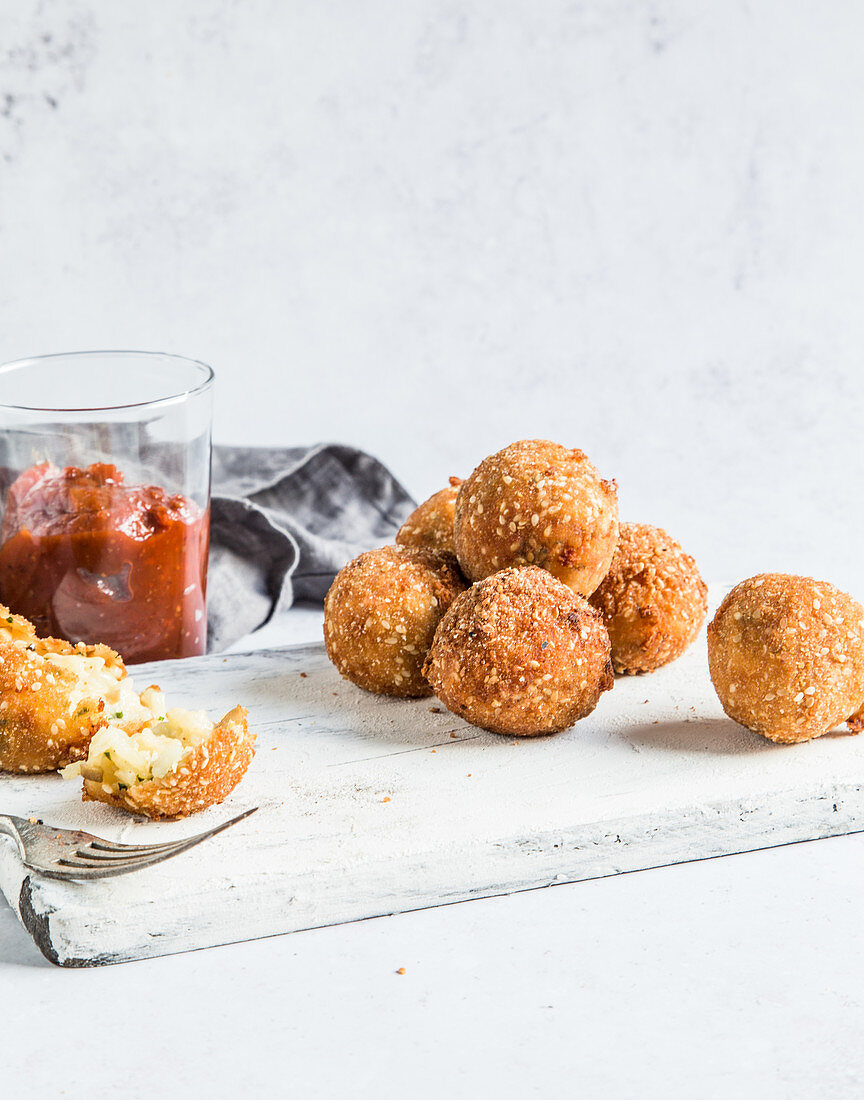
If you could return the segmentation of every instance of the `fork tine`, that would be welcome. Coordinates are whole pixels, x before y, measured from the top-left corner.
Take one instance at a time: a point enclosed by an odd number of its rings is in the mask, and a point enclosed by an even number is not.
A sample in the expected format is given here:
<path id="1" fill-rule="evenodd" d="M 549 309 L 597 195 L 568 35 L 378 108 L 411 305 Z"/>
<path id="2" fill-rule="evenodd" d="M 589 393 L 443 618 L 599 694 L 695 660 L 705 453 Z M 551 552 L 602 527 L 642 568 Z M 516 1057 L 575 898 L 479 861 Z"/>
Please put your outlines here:
<path id="1" fill-rule="evenodd" d="M 181 852 L 193 847 L 208 837 L 208 833 L 180 843 L 168 851 L 163 851 L 150 854 L 134 854 L 128 858 L 104 859 L 82 859 L 78 853 L 71 857 L 55 860 L 55 867 L 63 869 L 63 877 L 106 877 L 146 867 L 166 860 Z"/>
<path id="2" fill-rule="evenodd" d="M 106 856 L 114 854 L 122 856 L 127 855 L 131 856 L 138 853 L 149 854 L 176 847 L 181 841 L 177 841 L 148 845 L 133 845 L 115 844 L 105 841 L 91 841 L 80 850 L 89 854 L 101 853 Z"/>
<path id="3" fill-rule="evenodd" d="M 103 863 L 99 862 L 82 861 L 75 857 L 61 857 L 54 861 L 55 867 L 62 867 L 72 869 L 79 870 L 83 872 L 96 871 L 100 872 L 106 870 L 110 872 L 117 873 L 122 870 L 135 868 L 160 859 L 168 858 L 173 852 L 158 857 L 154 856 L 124 861 L 116 860 Z"/>
<path id="4" fill-rule="evenodd" d="M 65 857 L 55 859 L 51 868 L 40 865 L 33 868 L 46 876 L 59 879 L 92 879 L 117 875 L 156 864 L 195 846 L 203 841 L 246 818 L 256 811 L 255 807 L 194 837 L 158 845 L 139 845 L 119 846 L 115 849 L 109 848 L 110 842 L 100 841 L 104 848 L 96 849 L 91 845 L 100 838 L 94 838 L 86 845 Z"/>
<path id="5" fill-rule="evenodd" d="M 95 851 L 113 852 L 133 854 L 139 852 L 147 854 L 176 847 L 187 842 L 186 840 L 177 840 L 163 843 L 142 845 L 126 844 L 110 841 L 100 838 L 93 838 L 85 847 Z M 203 833 L 191 838 L 187 838 L 188 841 L 196 841 L 205 839 L 246 818 L 256 811 L 259 807 L 254 807 Z"/>
<path id="6" fill-rule="evenodd" d="M 123 864 L 140 865 L 156 857 L 161 859 L 192 847 L 215 834 L 250 815 L 255 810 L 250 810 L 203 833 L 167 844 L 148 846 L 138 846 L 132 851 L 122 849 L 114 851 L 87 850 L 90 845 L 76 851 L 73 856 L 57 862 L 72 866 L 81 866 L 78 860 L 85 860 L 84 866 L 104 866 L 108 864 L 118 867 Z"/>
<path id="7" fill-rule="evenodd" d="M 184 842 L 178 841 L 173 844 L 156 846 L 152 848 L 143 847 L 131 850 L 104 850 L 89 846 L 76 850 L 73 855 L 92 862 L 95 864 L 129 862 L 159 854 L 167 854 L 184 846 Z"/>
<path id="8" fill-rule="evenodd" d="M 60 857 L 55 861 L 55 865 L 86 870 L 107 870 L 139 867 L 151 862 L 169 858 L 176 853 L 185 849 L 180 848 L 166 853 L 157 853 L 150 855 L 142 855 L 125 859 L 97 860 L 83 859 L 76 853 Z"/>
<path id="9" fill-rule="evenodd" d="M 56 861 L 53 869 L 44 870 L 40 872 L 50 877 L 66 879 L 73 878 L 82 879 L 93 879 L 113 876 L 140 869 L 153 865 L 168 859 L 178 853 L 170 852 L 145 858 L 123 862 L 113 861 L 107 864 L 94 864 L 74 862 L 70 860 L 61 859 Z"/>

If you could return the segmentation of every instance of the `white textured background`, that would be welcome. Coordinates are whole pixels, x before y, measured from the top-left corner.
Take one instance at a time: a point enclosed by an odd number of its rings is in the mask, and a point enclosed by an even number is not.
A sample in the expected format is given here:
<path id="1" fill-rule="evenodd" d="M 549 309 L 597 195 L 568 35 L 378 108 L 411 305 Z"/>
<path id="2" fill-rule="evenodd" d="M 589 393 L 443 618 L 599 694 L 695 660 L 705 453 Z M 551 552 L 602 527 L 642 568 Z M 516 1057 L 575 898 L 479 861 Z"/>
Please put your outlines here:
<path id="1" fill-rule="evenodd" d="M 859 487 L 862 483 L 864 195 L 863 7 L 855 1 L 514 0 L 341 0 L 150 0 L 146 3 L 4 0 L 0 14 L 0 359 L 96 346 L 158 348 L 205 359 L 218 371 L 217 439 L 265 442 L 347 440 L 378 453 L 419 497 L 514 438 L 542 434 L 584 448 L 606 476 L 618 478 L 623 516 L 664 524 L 686 544 L 712 579 L 732 581 L 762 569 L 811 572 L 864 594 Z"/>
<path id="2" fill-rule="evenodd" d="M 351 441 L 380 455 L 419 497 L 513 438 L 542 434 L 581 447 L 620 485 L 623 516 L 666 525 L 697 557 L 707 578 L 730 582 L 762 569 L 811 572 L 864 595 L 862 486 L 864 199 L 864 7 L 856 0 L 282 0 L 0 0 L 0 359 L 98 346 L 161 349 L 208 360 L 218 372 L 217 439 L 228 442 Z M 570 887 L 88 974 L 47 972 L 7 909 L 0 916 L 0 978 L 9 1004 L 0 1088 L 20 1096 L 150 1096 L 153 1075 L 81 1057 L 80 1043 L 124 1051 L 141 1035 L 148 1070 L 166 1054 L 165 1095 L 190 1095 L 208 1078 L 212 1096 L 238 1096 L 279 1080 L 305 1096 L 568 1096 L 632 1098 L 861 1096 L 864 1085 L 860 870 L 863 838 L 854 838 Z"/>

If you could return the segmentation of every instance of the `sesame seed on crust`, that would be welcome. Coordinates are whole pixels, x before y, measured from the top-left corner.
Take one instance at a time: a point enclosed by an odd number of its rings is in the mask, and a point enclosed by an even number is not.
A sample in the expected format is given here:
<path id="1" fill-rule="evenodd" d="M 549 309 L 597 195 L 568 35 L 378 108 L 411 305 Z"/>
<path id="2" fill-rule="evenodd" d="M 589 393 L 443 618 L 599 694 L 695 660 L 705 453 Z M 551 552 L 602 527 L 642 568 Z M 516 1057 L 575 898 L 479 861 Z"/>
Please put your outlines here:
<path id="1" fill-rule="evenodd" d="M 84 779 L 83 801 L 98 801 L 153 818 L 180 818 L 222 802 L 240 782 L 254 756 L 255 735 L 249 731 L 246 708 L 237 705 L 214 726 L 209 737 L 183 758 L 181 765 L 161 778 L 135 784 L 121 791 L 106 791 L 102 782 Z"/>
<path id="2" fill-rule="evenodd" d="M 106 668 L 115 670 L 121 678 L 126 677 L 125 667 L 119 654 L 104 645 L 74 646 L 61 639 L 37 637 L 33 626 L 24 617 L 12 615 L 0 604 L 0 760 L 0 770 L 31 774 L 49 772 L 85 758 L 92 735 L 107 723 L 103 700 L 96 694 L 79 698 L 79 681 L 71 669 L 54 666 L 50 675 L 43 676 L 48 655 L 101 657 Z M 71 698 L 77 699 L 70 712 Z"/>
<path id="3" fill-rule="evenodd" d="M 831 584 L 808 577 L 766 573 L 739 583 L 724 599 L 708 627 L 708 656 L 711 679 L 724 709 L 731 719 L 776 742 L 800 742 L 821 736 L 845 721 L 853 734 L 859 732 L 864 722 L 864 607 Z"/>
<path id="4" fill-rule="evenodd" d="M 434 494 L 420 505 L 411 513 L 397 533 L 395 540 L 397 544 L 455 554 L 453 534 L 456 499 L 461 479 L 450 476 L 449 486 Z"/>
<path id="5" fill-rule="evenodd" d="M 620 526 L 619 541 L 608 573 L 589 601 L 601 614 L 609 631 L 614 671 L 620 674 L 650 672 L 679 657 L 696 638 L 707 614 L 707 588 L 692 557 L 661 528 L 640 524 L 625 523 Z"/>
<path id="6" fill-rule="evenodd" d="M 484 460 L 460 487 L 455 508 L 454 539 L 457 557 L 464 574 L 472 581 L 481 580 L 501 568 L 534 563 L 548 570 L 580 595 L 591 595 L 608 571 L 618 538 L 617 490 L 614 481 L 604 481 L 582 451 L 543 440 L 526 440 L 512 444 Z"/>
<path id="7" fill-rule="evenodd" d="M 339 571 L 325 599 L 324 634 L 328 655 L 340 673 L 359 687 L 375 693 L 407 697 L 431 695 L 431 690 L 422 672 L 423 663 L 441 617 L 465 585 L 454 556 L 402 545 L 384 547 L 363 553 Z"/>
<path id="8" fill-rule="evenodd" d="M 505 569 L 475 584 L 455 599 L 438 627 L 424 670 L 437 696 L 453 712 L 473 724 L 497 733 L 526 736 L 552 733 L 566 728 L 593 711 L 601 694 L 613 686 L 608 633 L 599 614 L 583 599 L 543 568 L 528 566 Z"/>

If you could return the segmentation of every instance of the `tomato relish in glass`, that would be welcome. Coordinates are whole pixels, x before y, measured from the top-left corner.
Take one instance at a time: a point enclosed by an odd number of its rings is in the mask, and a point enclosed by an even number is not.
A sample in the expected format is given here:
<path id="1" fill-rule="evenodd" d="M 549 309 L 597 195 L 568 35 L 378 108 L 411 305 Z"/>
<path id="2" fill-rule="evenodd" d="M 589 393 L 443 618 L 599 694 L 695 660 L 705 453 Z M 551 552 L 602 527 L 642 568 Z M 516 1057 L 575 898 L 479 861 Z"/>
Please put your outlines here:
<path id="1" fill-rule="evenodd" d="M 117 650 L 129 663 L 200 655 L 206 648 L 206 575 L 209 540 L 209 515 L 184 496 L 170 494 L 159 486 L 125 485 L 123 474 L 112 464 L 96 463 L 84 469 L 42 463 L 22 472 L 10 486 L 0 536 L 0 601 L 32 621 L 38 633 L 89 643 L 102 642 Z"/>

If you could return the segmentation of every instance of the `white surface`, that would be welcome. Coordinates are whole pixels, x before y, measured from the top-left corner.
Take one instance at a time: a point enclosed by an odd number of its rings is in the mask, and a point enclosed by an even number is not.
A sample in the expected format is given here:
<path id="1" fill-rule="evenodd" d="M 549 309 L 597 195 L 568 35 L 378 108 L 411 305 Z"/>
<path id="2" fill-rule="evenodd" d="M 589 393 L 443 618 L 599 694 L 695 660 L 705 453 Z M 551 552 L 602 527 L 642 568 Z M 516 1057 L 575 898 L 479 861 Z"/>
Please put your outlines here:
<path id="1" fill-rule="evenodd" d="M 632 1100 L 689 1100 L 695 1089 L 708 1100 L 730 1096 L 807 1100 L 816 1095 L 858 1097 L 864 1084 L 864 1055 L 857 1040 L 864 1022 L 864 950 L 861 939 L 863 836 L 857 835 L 530 892 L 94 971 L 60 971 L 43 960 L 9 909 L 0 911 L 0 984 L 15 1008 L 5 1016 L 1 1080 L 11 1095 L 93 1097 L 93 1068 L 81 1061 L 81 1030 L 67 1021 L 84 1019 L 93 1042 L 129 1040 L 128 1004 L 147 1022 L 147 1041 L 173 1070 L 159 1081 L 166 1100 L 185 1098 L 206 1080 L 210 1096 L 227 1098 L 290 1082 L 305 1097 L 436 1098 L 444 1094 L 513 1097 L 582 1094 Z M 316 612 L 308 610 L 285 622 L 285 643 L 316 637 Z M 124 1081 L 126 1096 L 149 1097 L 150 1081 Z M 61 1021 L 46 1046 L 46 1019 Z"/>
<path id="2" fill-rule="evenodd" d="M 625 516 L 663 523 L 696 555 L 706 575 L 736 579 L 766 568 L 815 573 L 863 595 L 861 510 L 864 316 L 858 301 L 864 245 L 860 43 L 864 9 L 846 0 L 814 4 L 605 0 L 458 4 L 427 0 L 303 3 L 153 0 L 145 6 L 97 0 L 24 0 L 4 6 L 0 39 L 0 244 L 0 359 L 97 345 L 160 348 L 207 359 L 217 369 L 217 436 L 224 441 L 281 442 L 347 439 L 376 452 L 421 496 L 511 438 L 542 433 L 581 445 L 620 486 Z M 9 910 L 0 912 L 0 982 L 5 1002 L 0 1079 L 9 1095 L 93 1097 L 93 1069 L 80 1058 L 82 1019 L 96 1040 L 127 1040 L 134 1016 L 147 1018 L 148 1047 L 173 1067 L 158 1078 L 166 1100 L 192 1095 L 209 1075 L 214 1097 L 288 1081 L 305 1096 L 567 1095 L 646 1098 L 701 1097 L 859 1097 L 862 1089 L 864 838 L 852 837 L 559 888 L 102 971 L 59 972 L 42 963 Z M 150 1093 L 135 1077 L 125 1095 Z"/>
<path id="3" fill-rule="evenodd" d="M 241 1097 L 290 1086 L 305 1098 L 499 1097 L 609 1097 L 636 1100 L 763 1098 L 767 1100 L 812 1100 L 813 1096 L 859 1097 L 864 1086 L 864 1056 L 860 1043 L 864 973 L 860 929 L 864 892 L 860 871 L 864 840 L 850 837 L 607 879 L 134 964 L 86 971 L 59 971 L 44 963 L 9 911 L 0 912 L 3 993 L 15 1002 L 4 1023 L 2 1075 L 9 1095 L 80 1100 L 103 1095 L 80 1051 L 145 1026 L 148 1049 L 158 1052 L 160 1095 L 172 1099 L 193 1096 Z M 153 1090 L 137 1073 L 123 1082 L 123 1095 L 144 1100 Z"/>
<path id="4" fill-rule="evenodd" d="M 88 884 L 59 882 L 30 875 L 10 845 L 0 849 L 0 888 L 22 917 L 38 933 L 51 960 L 70 966 L 128 961 L 474 899 L 864 830 L 864 738 L 841 733 L 805 745 L 777 746 L 726 719 L 709 681 L 704 635 L 682 658 L 649 677 L 621 677 L 591 715 L 554 738 L 514 739 L 480 731 L 426 699 L 400 700 L 371 695 L 342 680 L 328 660 L 322 643 L 139 667 L 135 680 L 158 681 L 173 705 L 196 707 L 204 701 L 215 718 L 241 701 L 258 736 L 256 757 L 243 781 L 224 804 L 181 823 L 140 822 L 101 804 L 80 802 L 80 785 L 52 777 L 0 776 L 3 809 L 130 844 L 188 836 L 256 805 L 258 813 L 187 855 L 140 873 Z"/>
<path id="5" fill-rule="evenodd" d="M 161 0 L 131 5 L 102 0 L 18 0 L 4 5 L 0 50 L 0 242 L 8 262 L 0 275 L 0 359 L 97 345 L 165 349 L 209 361 L 217 371 L 217 438 L 248 443 L 348 440 L 379 454 L 417 495 L 426 495 L 515 438 L 542 435 L 583 447 L 605 476 L 617 478 L 626 517 L 666 525 L 696 556 L 707 576 L 735 578 L 774 568 L 825 576 L 842 587 L 864 589 L 858 551 L 864 529 L 856 494 L 864 476 L 861 275 L 864 254 L 861 42 L 864 6 L 845 0 L 816 3 L 570 0 L 324 0 L 320 2 Z"/>

